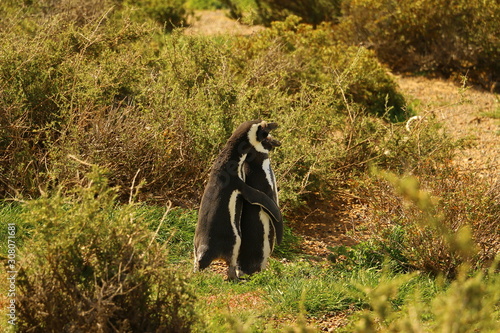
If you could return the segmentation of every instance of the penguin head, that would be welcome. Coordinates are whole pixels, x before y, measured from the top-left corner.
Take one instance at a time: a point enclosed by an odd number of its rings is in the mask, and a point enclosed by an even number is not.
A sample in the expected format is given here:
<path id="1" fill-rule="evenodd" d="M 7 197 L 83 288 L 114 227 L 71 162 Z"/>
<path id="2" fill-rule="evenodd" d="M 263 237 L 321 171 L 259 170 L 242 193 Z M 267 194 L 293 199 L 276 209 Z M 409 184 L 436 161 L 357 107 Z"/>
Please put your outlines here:
<path id="1" fill-rule="evenodd" d="M 271 137 L 270 132 L 278 127 L 278 124 L 273 122 L 269 123 L 265 121 L 256 120 L 258 121 L 253 121 L 247 133 L 248 139 L 251 145 L 259 152 L 266 153 L 271 150 L 275 147 L 281 145 L 280 142 Z"/>

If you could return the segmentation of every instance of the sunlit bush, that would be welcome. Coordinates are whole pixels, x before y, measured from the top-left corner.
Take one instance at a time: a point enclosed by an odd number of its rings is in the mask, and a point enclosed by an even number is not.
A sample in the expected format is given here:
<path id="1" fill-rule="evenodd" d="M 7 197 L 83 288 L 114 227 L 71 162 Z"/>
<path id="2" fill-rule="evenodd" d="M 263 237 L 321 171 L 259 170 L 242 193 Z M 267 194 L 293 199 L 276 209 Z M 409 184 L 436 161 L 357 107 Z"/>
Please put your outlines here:
<path id="1" fill-rule="evenodd" d="M 500 41 L 498 37 L 498 18 L 500 14 L 500 5 L 498 1 L 471 1 L 463 0 L 450 2 L 445 0 L 403 1 L 386 0 L 382 1 L 366 0 L 351 0 L 343 2 L 343 17 L 338 29 L 339 36 L 356 45 L 360 43 L 374 49 L 379 58 L 394 69 L 403 72 L 416 72 L 438 73 L 449 77 L 465 75 L 488 88 L 495 89 L 495 84 L 500 78 Z"/>
<path id="2" fill-rule="evenodd" d="M 1 52 L 4 59 L 1 75 L 3 93 L 0 99 L 2 123 L 1 144 L 2 194 L 35 196 L 58 183 L 67 188 L 80 181 L 83 166 L 67 156 L 108 167 L 111 184 L 119 186 L 122 197 L 126 199 L 131 182 L 145 180 L 142 199 L 162 200 L 171 199 L 178 203 L 198 199 L 213 158 L 234 129 L 244 120 L 260 118 L 277 121 L 283 129 L 276 133 L 285 144 L 276 151 L 276 168 L 282 188 L 283 202 L 299 203 L 306 193 L 326 191 L 338 178 L 335 169 L 351 170 L 380 155 L 376 144 L 387 131 L 377 130 L 390 122 L 405 119 L 408 114 L 396 85 L 370 51 L 332 42 L 328 25 L 314 30 L 292 18 L 250 38 L 217 39 L 185 36 L 178 32 L 166 36 L 154 22 L 140 23 L 133 20 L 133 12 L 124 9 L 83 25 L 71 24 L 55 15 L 47 26 L 33 21 L 35 39 L 21 26 L 3 31 L 4 47 Z"/>
<path id="3" fill-rule="evenodd" d="M 293 15 L 301 17 L 304 23 L 316 25 L 326 21 L 333 22 L 340 16 L 341 0 L 302 0 L 298 1 L 276 0 L 255 0 L 258 14 L 263 23 L 269 24 L 274 21 L 283 20 L 289 15 Z"/>
<path id="4" fill-rule="evenodd" d="M 156 241 L 155 236 L 135 213 L 136 205 L 116 206 L 116 191 L 108 187 L 107 181 L 96 168 L 83 186 L 75 188 L 72 196 L 66 197 L 58 193 L 30 202 L 23 217 L 23 225 L 30 228 L 30 238 L 25 240 L 20 254 L 19 273 L 17 280 L 19 309 L 18 314 L 18 325 L 22 331 L 45 332 L 111 332 L 164 331 L 189 332 L 196 319 L 193 308 L 194 296 L 186 284 L 186 279 L 180 276 L 166 261 L 167 250 Z"/>
<path id="5" fill-rule="evenodd" d="M 500 250 L 499 233 L 498 226 L 500 222 L 499 188 L 478 181 L 473 175 L 462 174 L 451 168 L 444 167 L 433 174 L 427 174 L 419 180 L 414 177 L 399 178 L 392 174 L 382 173 L 383 178 L 367 186 L 364 193 L 373 205 L 373 210 L 367 220 L 370 237 L 379 241 L 383 252 L 398 261 L 409 267 L 437 275 L 441 274 L 450 277 L 455 277 L 461 265 L 466 264 L 475 268 L 489 267 Z M 390 240 L 397 238 L 396 242 Z"/>

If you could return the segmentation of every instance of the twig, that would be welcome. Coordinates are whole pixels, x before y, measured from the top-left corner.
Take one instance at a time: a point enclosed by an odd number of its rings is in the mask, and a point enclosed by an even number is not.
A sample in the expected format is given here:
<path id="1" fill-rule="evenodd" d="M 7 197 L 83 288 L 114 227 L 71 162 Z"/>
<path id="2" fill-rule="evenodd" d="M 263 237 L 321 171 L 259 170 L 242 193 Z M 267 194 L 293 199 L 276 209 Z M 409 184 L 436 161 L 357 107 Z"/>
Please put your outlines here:
<path id="1" fill-rule="evenodd" d="M 92 167 L 94 166 L 95 165 L 88 162 L 81 160 L 75 156 L 71 154 L 68 154 L 67 156 L 72 159 L 80 163 L 81 164 L 91 167 Z"/>
<path id="2" fill-rule="evenodd" d="M 132 202 L 133 195 L 133 191 L 135 184 L 136 179 L 141 169 L 139 168 L 136 173 L 133 179 L 130 189 L 129 204 L 133 203 Z"/>
<path id="3" fill-rule="evenodd" d="M 148 245 L 148 250 L 156 238 L 162 225 L 166 218 L 166 217 L 170 211 L 172 206 L 172 202 L 169 200 L 167 204 L 167 208 L 161 219 L 159 224 L 157 228 Z"/>

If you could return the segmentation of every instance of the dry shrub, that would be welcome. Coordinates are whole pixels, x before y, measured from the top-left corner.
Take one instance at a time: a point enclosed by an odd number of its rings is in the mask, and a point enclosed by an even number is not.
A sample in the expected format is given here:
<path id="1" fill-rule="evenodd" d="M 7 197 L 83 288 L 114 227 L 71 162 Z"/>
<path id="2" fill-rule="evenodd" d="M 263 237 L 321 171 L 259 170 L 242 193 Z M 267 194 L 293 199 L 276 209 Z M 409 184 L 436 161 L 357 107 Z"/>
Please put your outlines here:
<path id="1" fill-rule="evenodd" d="M 181 155 L 185 147 L 177 141 L 182 131 L 177 116 L 170 117 L 159 96 L 152 98 L 155 104 L 140 97 L 148 94 L 158 70 L 146 62 L 155 58 L 142 43 L 151 43 L 152 34 L 158 30 L 154 25 L 134 22 L 126 12 L 121 12 L 125 17 L 117 17 L 112 12 L 79 25 L 55 14 L 39 20 L 30 17 L 29 13 L 20 11 L 36 32 L 34 39 L 23 25 L 12 25 L 10 30 L 1 31 L 4 41 L 2 55 L 6 61 L 2 66 L 0 104 L 0 172 L 1 196 L 35 196 L 55 184 L 64 183 L 68 187 L 80 181 L 81 166 L 68 158 L 68 153 L 90 163 L 99 163 L 109 169 L 113 184 L 121 186 L 123 197 L 127 194 L 132 181 L 137 175 L 137 183 L 145 178 L 152 197 L 167 185 L 166 193 L 180 185 L 172 184 L 179 171 L 190 175 L 189 163 L 186 169 L 175 169 L 186 156 Z"/>
<path id="2" fill-rule="evenodd" d="M 398 90 L 397 85 L 380 64 L 373 53 L 365 48 L 355 47 L 336 41 L 332 26 L 326 23 L 314 29 L 309 25 L 300 23 L 301 19 L 296 16 L 291 16 L 282 22 L 274 22 L 270 28 L 248 39 L 241 39 L 239 47 L 243 52 L 236 54 L 236 60 L 240 70 L 247 71 L 249 87 L 272 87 L 291 94 L 298 93 L 305 88 L 310 88 L 324 99 L 328 93 L 331 98 L 325 106 L 346 114 L 346 104 L 357 104 L 368 113 L 387 117 L 393 121 L 406 119 L 408 115 L 404 107 L 404 98 Z"/>
<path id="3" fill-rule="evenodd" d="M 31 237 L 25 241 L 22 249 L 19 273 L 17 281 L 19 307 L 18 324 L 21 331 L 47 332 L 189 332 L 196 319 L 193 306 L 194 298 L 185 281 L 166 261 L 166 249 L 157 242 L 154 234 L 147 229 L 146 223 L 135 215 L 136 207 L 132 204 L 116 207 L 116 191 L 108 187 L 107 181 L 96 168 L 86 180 L 87 185 L 75 188 L 72 197 L 64 197 L 59 193 L 30 202 L 26 209 L 23 225 L 31 227 Z"/>
<path id="4" fill-rule="evenodd" d="M 391 174 L 383 173 L 384 177 L 373 181 L 365 189 L 364 197 L 370 198 L 373 209 L 369 218 L 369 232 L 379 243 L 384 252 L 400 262 L 417 269 L 436 274 L 443 274 L 450 277 L 455 276 L 460 265 L 467 263 L 475 267 L 489 267 L 500 250 L 500 206 L 499 201 L 500 193 L 498 185 L 492 186 L 478 180 L 474 174 L 462 174 L 451 168 L 445 168 L 433 175 L 428 174 L 418 180 L 414 177 L 398 178 Z"/>
<path id="5" fill-rule="evenodd" d="M 256 2 L 260 19 L 267 23 L 277 20 L 284 20 L 289 15 L 295 15 L 302 18 L 304 22 L 317 26 L 324 22 L 340 23 L 334 27 L 336 33 L 331 37 L 336 40 L 342 40 L 350 45 L 361 45 L 374 50 L 380 60 L 395 70 L 401 72 L 420 72 L 436 74 L 458 79 L 465 74 L 474 82 L 492 90 L 498 90 L 500 77 L 500 59 L 498 31 L 498 18 L 500 14 L 500 3 L 495 0 L 482 1 L 476 0 L 472 1 L 462 0 L 455 1 L 439 0 L 414 1 L 410 0 L 397 1 L 393 0 L 296 1 L 263 0 Z"/>
<path id="6" fill-rule="evenodd" d="M 163 201 L 167 198 L 172 198 L 177 205 L 189 198 L 192 192 L 184 193 L 181 188 L 187 184 L 196 189 L 196 182 L 201 180 L 196 176 L 190 179 L 185 177 L 198 173 L 200 169 L 195 165 L 190 164 L 187 158 L 190 139 L 183 136 L 183 132 L 180 124 L 170 123 L 171 119 L 162 117 L 158 119 L 159 115 L 148 113 L 135 107 L 125 105 L 106 109 L 89 110 L 80 113 L 72 120 L 65 135 L 59 139 L 60 143 L 49 151 L 49 155 L 52 162 L 52 176 L 60 180 L 64 180 L 65 188 L 71 188 L 72 184 L 79 183 L 85 167 L 70 157 L 75 156 L 84 161 L 102 166 L 107 170 L 113 186 L 117 186 L 120 190 L 120 196 L 122 200 L 127 200 L 129 195 L 129 188 L 135 183 L 143 182 L 139 200 Z"/>
<path id="7" fill-rule="evenodd" d="M 445 0 L 405 1 L 386 0 L 382 1 L 366 0 L 343 1 L 343 19 L 337 30 L 340 37 L 356 45 L 360 43 L 374 49 L 380 60 L 399 72 L 417 71 L 443 74 L 448 77 L 466 75 L 473 81 L 492 89 L 500 79 L 500 54 L 498 50 L 500 43 L 497 32 L 500 3 L 494 0 L 484 1 L 472 1 L 462 0 L 450 2 Z"/>

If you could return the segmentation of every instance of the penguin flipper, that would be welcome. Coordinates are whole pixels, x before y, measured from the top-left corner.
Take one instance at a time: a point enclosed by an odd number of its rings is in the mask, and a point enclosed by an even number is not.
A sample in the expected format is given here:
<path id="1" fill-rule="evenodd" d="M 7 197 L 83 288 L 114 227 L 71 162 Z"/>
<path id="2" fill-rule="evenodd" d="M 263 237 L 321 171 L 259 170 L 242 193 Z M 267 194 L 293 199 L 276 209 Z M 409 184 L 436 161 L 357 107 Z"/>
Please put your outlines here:
<path id="1" fill-rule="evenodd" d="M 270 216 L 273 221 L 273 225 L 275 229 L 277 242 L 279 244 L 281 243 L 283 235 L 283 220 L 282 215 L 276 203 L 267 195 L 263 192 L 252 187 L 242 181 L 240 183 L 240 190 L 243 198 L 251 204 L 258 205 L 262 207 Z"/>

